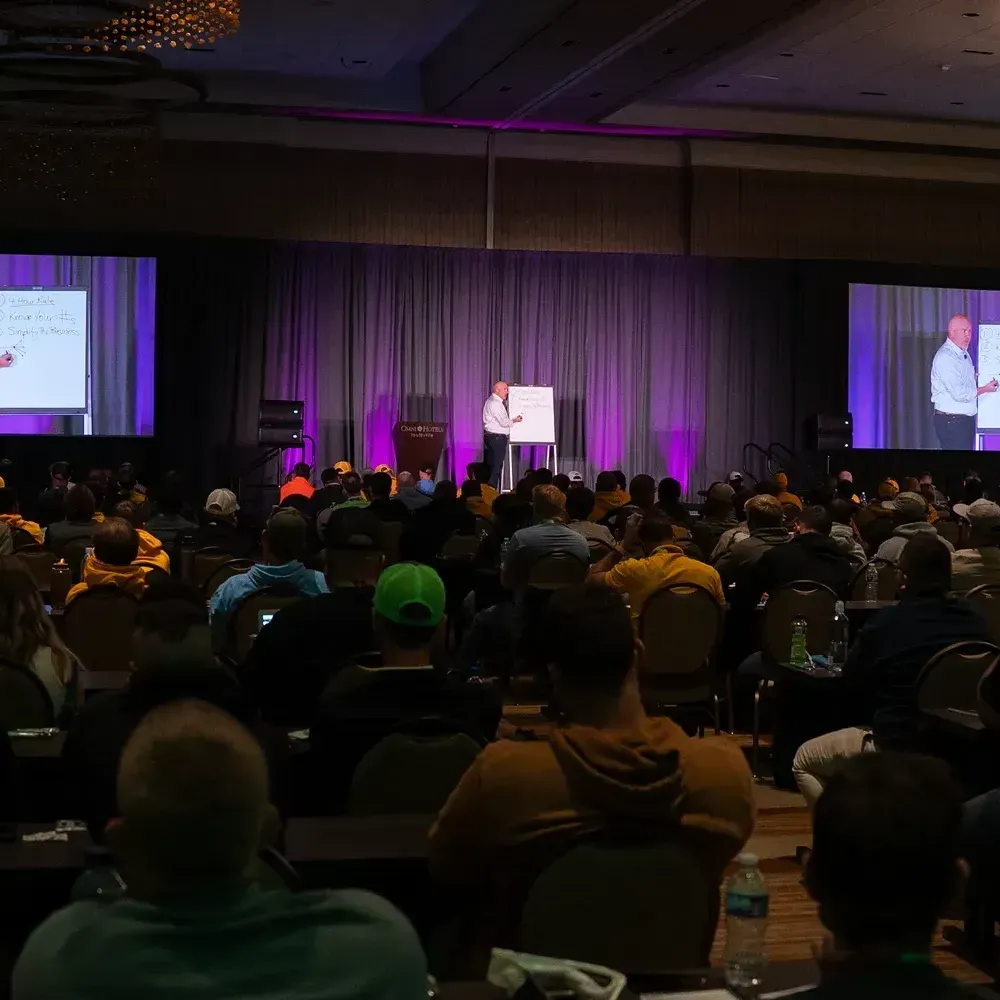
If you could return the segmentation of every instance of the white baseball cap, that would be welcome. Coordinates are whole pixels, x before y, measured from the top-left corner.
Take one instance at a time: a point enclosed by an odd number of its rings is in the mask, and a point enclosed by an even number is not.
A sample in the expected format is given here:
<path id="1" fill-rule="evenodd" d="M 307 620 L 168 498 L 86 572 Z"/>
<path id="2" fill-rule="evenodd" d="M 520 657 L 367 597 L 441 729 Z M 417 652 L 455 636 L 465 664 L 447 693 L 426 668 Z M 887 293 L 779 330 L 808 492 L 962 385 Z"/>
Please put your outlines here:
<path id="1" fill-rule="evenodd" d="M 579 471 L 573 470 L 568 473 L 568 480 L 572 483 L 582 483 L 584 479 L 583 475 Z"/>

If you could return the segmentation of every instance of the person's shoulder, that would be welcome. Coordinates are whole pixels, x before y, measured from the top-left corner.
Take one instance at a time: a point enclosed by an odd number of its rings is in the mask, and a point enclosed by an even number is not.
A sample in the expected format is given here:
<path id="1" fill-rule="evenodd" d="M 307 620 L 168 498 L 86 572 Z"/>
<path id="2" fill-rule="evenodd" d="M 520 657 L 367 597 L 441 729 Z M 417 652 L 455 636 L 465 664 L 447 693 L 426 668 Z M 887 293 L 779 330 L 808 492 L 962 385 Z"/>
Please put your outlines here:
<path id="1" fill-rule="evenodd" d="M 63 993 L 60 987 L 64 985 L 69 989 L 74 978 L 82 973 L 78 960 L 85 963 L 94 956 L 93 946 L 95 938 L 101 935 L 109 905 L 91 900 L 72 903 L 50 915 L 30 935 L 19 956 L 13 972 L 14 994 L 22 997 L 50 996 L 55 1000 L 73 995 L 69 992 Z"/>

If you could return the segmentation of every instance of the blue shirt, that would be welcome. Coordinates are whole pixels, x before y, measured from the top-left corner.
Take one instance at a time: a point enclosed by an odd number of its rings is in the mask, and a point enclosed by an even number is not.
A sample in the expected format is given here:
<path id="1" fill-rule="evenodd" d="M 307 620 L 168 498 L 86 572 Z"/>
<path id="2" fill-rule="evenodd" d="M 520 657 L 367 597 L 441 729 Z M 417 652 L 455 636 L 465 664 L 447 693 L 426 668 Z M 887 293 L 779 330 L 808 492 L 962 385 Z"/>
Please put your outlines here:
<path id="1" fill-rule="evenodd" d="M 587 540 L 579 533 L 556 521 L 544 521 L 516 531 L 510 539 L 503 564 L 503 569 L 507 576 L 508 582 L 518 589 L 524 587 L 531 566 L 543 556 L 558 553 L 567 553 L 580 559 L 584 566 L 589 566 L 590 552 Z"/>

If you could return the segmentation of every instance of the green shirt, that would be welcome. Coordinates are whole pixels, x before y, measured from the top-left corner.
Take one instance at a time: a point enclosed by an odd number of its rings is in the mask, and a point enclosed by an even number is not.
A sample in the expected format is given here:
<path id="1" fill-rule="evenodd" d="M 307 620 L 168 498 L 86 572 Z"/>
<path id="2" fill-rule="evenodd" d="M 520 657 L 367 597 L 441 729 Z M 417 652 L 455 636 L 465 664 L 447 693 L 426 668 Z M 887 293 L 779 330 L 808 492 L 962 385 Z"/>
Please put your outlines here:
<path id="1" fill-rule="evenodd" d="M 255 886 L 223 898 L 173 900 L 161 906 L 128 899 L 74 903 L 51 916 L 31 934 L 13 972 L 14 1000 L 166 1000 L 283 1000 L 343 998 L 354 1000 L 427 1000 L 427 967 L 418 938 L 411 925 L 388 901 L 358 890 L 304 893 L 266 892 Z"/>

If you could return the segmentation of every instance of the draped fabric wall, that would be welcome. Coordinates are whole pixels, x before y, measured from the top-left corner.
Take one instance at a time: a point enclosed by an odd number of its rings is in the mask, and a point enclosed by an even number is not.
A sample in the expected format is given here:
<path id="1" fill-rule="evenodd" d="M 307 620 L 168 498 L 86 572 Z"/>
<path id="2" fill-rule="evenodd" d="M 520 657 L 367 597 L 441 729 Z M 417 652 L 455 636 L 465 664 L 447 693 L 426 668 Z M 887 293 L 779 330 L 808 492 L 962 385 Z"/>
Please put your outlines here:
<path id="1" fill-rule="evenodd" d="M 160 430 L 176 444 L 209 434 L 220 453 L 255 441 L 259 396 L 306 400 L 306 432 L 316 438 L 321 466 L 346 456 L 359 466 L 393 462 L 392 423 L 402 418 L 445 420 L 449 425 L 447 464 L 451 473 L 464 476 L 465 465 L 481 455 L 481 406 L 494 380 L 555 385 L 561 468 L 580 468 L 590 481 L 602 468 L 675 476 L 692 491 L 738 466 L 745 441 L 792 440 L 792 272 L 786 264 L 656 256 L 505 252 L 343 245 L 217 244 L 161 259 L 161 355 Z M 523 463 L 542 460 L 523 448 Z M 195 380 L 192 365 L 206 373 Z"/>

